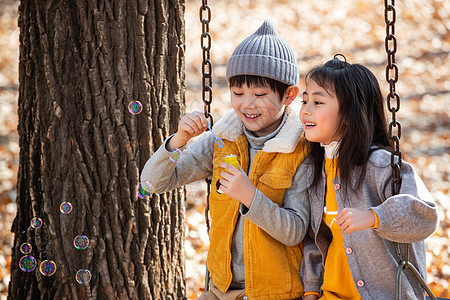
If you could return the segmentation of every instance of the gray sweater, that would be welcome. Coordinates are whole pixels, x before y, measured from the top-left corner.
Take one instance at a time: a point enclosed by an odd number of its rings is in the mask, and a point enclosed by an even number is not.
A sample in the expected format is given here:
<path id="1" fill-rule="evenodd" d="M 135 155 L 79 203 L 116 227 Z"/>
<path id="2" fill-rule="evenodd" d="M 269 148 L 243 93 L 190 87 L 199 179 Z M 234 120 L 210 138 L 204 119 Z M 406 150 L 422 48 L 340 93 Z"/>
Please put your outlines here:
<path id="1" fill-rule="evenodd" d="M 393 196 L 391 192 L 392 171 L 390 164 L 391 154 L 386 150 L 376 150 L 371 155 L 367 164 L 365 179 L 360 188 L 355 191 L 349 188 L 345 194 L 343 190 L 336 190 L 336 199 L 339 210 L 349 207 L 365 210 L 370 208 L 374 210 L 380 219 L 380 226 L 376 229 L 368 229 L 347 234 L 343 234 L 346 253 L 353 279 L 360 295 L 363 299 L 384 300 L 395 299 L 395 285 L 397 262 L 397 256 L 393 242 L 404 243 L 410 243 L 409 254 L 410 261 L 418 270 L 421 275 L 426 278 L 425 246 L 424 240 L 436 230 L 438 223 L 437 209 L 429 192 L 410 164 L 402 160 L 401 174 L 402 184 L 398 195 Z M 331 237 L 328 228 L 322 224 L 326 178 L 323 172 L 323 177 L 318 185 L 317 194 L 314 189 L 309 189 L 311 209 L 311 226 L 305 239 L 304 256 L 302 268 L 302 277 L 306 291 L 319 291 L 322 285 L 323 267 Z M 405 270 L 402 276 L 402 299 L 424 299 L 425 295 L 419 283 L 410 270 Z M 332 182 L 340 184 L 340 178 L 338 177 Z M 404 249 L 402 244 L 402 253 Z"/>
<path id="2" fill-rule="evenodd" d="M 231 247 L 232 257 L 232 270 L 233 278 L 231 288 L 245 288 L 244 257 L 243 241 L 244 237 L 244 222 L 245 218 L 254 223 L 280 242 L 288 246 L 295 246 L 302 241 L 306 233 L 309 222 L 310 210 L 306 187 L 306 164 L 301 164 L 297 170 L 292 182 L 292 186 L 286 190 L 282 207 L 274 203 L 257 189 L 251 207 L 248 209 L 241 203 L 240 216 L 236 225 Z M 215 138 L 210 132 L 206 132 L 184 149 L 179 160 L 175 163 L 168 159 L 169 155 L 166 145 L 170 137 L 164 143 L 151 157 L 146 163 L 141 175 L 141 181 L 147 181 L 151 183 L 155 193 L 162 193 L 198 180 L 212 176 L 214 144 Z M 256 137 L 246 129 L 233 111 L 229 111 L 213 128 L 214 133 L 218 136 L 232 141 L 241 134 L 245 134 L 249 142 L 250 163 L 249 170 L 251 170 L 251 163 L 257 151 L 280 152 L 287 152 L 294 149 L 300 137 L 302 129 L 298 114 L 299 109 L 298 105 L 292 104 L 286 108 L 285 115 L 281 124 L 273 133 L 263 137 Z"/>

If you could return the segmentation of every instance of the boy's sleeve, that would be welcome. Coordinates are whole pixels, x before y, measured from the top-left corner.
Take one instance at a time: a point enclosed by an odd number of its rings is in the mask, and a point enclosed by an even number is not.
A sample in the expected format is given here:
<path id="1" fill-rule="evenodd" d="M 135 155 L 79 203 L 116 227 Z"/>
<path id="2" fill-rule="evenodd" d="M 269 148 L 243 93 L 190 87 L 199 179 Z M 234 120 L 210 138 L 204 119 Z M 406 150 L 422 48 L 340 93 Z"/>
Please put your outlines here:
<path id="1" fill-rule="evenodd" d="M 174 162 L 169 159 L 170 152 L 166 149 L 166 145 L 172 136 L 165 140 L 164 142 L 146 163 L 141 173 L 141 182 L 147 181 L 152 185 L 155 193 L 159 194 L 207 177 L 212 174 L 212 163 L 214 148 L 214 138 L 209 132 L 205 132 L 196 140 L 191 143 L 186 149 L 182 148 L 182 152 L 178 161 Z"/>
<path id="2" fill-rule="evenodd" d="M 396 242 L 405 243 L 412 243 L 424 240 L 436 230 L 438 223 L 438 218 L 437 209 L 430 193 L 411 165 L 403 160 L 401 168 L 401 177 L 402 181 L 400 190 L 398 194 L 393 196 L 391 192 L 392 170 L 388 167 L 377 170 L 378 177 L 377 182 L 380 192 L 385 200 L 379 206 L 370 207 L 378 217 L 379 221 L 379 227 L 373 230 L 382 238 Z"/>
<path id="3" fill-rule="evenodd" d="M 302 264 L 301 269 L 301 276 L 304 287 L 305 295 L 310 294 L 314 294 L 319 295 L 320 291 L 323 281 L 323 269 L 322 258 L 321 253 L 316 244 L 314 240 L 314 233 L 311 227 L 309 227 L 308 232 L 303 241 L 304 249 Z"/>
<path id="4" fill-rule="evenodd" d="M 299 244 L 303 239 L 307 230 L 310 218 L 310 210 L 309 199 L 307 191 L 307 178 L 306 173 L 307 167 L 307 163 L 302 163 L 297 169 L 296 174 L 294 175 L 291 187 L 286 190 L 283 201 L 283 206 L 281 207 L 265 196 L 262 192 L 257 189 L 251 206 L 248 210 L 243 204 L 240 209 L 241 214 L 250 221 L 262 229 L 275 239 L 288 246 L 294 246 Z"/>

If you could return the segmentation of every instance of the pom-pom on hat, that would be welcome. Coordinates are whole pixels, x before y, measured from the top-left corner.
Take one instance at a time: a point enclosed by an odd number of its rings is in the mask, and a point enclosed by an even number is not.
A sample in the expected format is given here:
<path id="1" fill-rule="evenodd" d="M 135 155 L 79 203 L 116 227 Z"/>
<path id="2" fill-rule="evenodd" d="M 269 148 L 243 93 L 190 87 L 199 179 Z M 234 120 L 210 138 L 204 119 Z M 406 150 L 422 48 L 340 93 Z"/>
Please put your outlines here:
<path id="1" fill-rule="evenodd" d="M 284 83 L 288 85 L 298 85 L 299 77 L 299 72 L 295 55 L 292 49 L 285 40 L 281 38 L 270 21 L 266 20 L 257 31 L 240 43 L 233 52 L 227 64 L 226 78 L 229 82 L 230 78 L 237 75 L 255 75 L 270 78 Z"/>

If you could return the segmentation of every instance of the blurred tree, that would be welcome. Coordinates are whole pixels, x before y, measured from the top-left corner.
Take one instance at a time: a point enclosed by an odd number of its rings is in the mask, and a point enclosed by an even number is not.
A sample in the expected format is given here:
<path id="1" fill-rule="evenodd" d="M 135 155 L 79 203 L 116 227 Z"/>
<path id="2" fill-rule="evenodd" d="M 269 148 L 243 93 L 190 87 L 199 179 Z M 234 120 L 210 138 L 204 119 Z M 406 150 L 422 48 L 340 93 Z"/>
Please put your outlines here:
<path id="1" fill-rule="evenodd" d="M 138 198 L 136 191 L 140 171 L 148 158 L 176 128 L 184 107 L 185 80 L 184 75 L 184 1 L 158 0 L 102 0 L 50 1 L 22 0 L 19 9 L 20 42 L 18 132 L 20 136 L 20 162 L 18 178 L 18 210 L 12 229 L 15 235 L 8 299 L 181 299 L 185 296 L 183 244 L 184 232 L 183 189 L 145 199 Z M 24 255 L 20 250 L 20 245 L 26 242 L 32 245 L 31 255 L 36 259 L 36 269 L 30 272 L 22 271 L 18 263 Z M 56 272 L 51 276 L 44 276 L 38 269 L 45 259 L 56 263 Z M 75 249 L 73 242 L 76 235 L 86 235 L 91 242 L 85 250 Z M 81 269 L 88 269 L 93 277 L 86 285 L 76 282 L 76 272 Z M 139 114 L 130 114 L 128 104 L 136 99 L 142 103 L 143 111 Z M 60 203 L 70 201 L 74 209 L 68 214 L 60 213 Z M 32 217 L 41 217 L 43 225 L 36 229 L 29 225 Z"/>

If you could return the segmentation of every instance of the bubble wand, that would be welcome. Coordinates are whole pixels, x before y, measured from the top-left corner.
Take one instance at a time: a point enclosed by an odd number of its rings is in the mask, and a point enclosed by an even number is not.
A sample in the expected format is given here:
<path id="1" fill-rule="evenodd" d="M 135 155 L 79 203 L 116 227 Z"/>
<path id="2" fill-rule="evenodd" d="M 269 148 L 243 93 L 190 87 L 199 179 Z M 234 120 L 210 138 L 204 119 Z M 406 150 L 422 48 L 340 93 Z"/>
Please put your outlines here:
<path id="1" fill-rule="evenodd" d="M 201 103 L 202 107 L 201 111 L 202 110 L 205 114 L 206 110 L 206 107 L 205 102 L 197 99 L 190 103 L 190 110 L 193 112 L 200 111 L 200 107 L 198 107 L 197 103 Z M 210 132 L 211 130 L 211 132 L 215 138 L 215 142 L 219 148 L 223 148 L 224 147 L 224 143 L 222 139 L 216 136 L 212 130 L 208 121 L 207 122 L 207 127 Z"/>
<path id="2" fill-rule="evenodd" d="M 210 126 L 208 120 L 207 122 L 207 127 L 212 134 L 215 138 L 215 142 L 216 144 L 219 148 L 223 148 L 224 147 L 224 143 L 223 140 L 215 135 Z"/>

